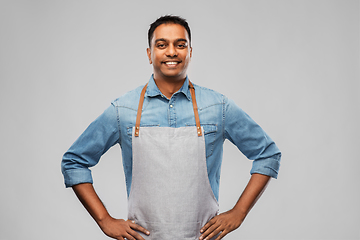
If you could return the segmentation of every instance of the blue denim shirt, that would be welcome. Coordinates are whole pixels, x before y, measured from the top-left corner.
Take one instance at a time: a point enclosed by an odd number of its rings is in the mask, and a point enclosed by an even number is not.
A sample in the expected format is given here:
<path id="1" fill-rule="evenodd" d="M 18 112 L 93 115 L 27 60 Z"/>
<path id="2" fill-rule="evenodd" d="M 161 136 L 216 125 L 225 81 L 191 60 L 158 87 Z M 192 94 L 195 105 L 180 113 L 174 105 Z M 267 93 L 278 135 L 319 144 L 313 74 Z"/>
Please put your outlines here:
<path id="1" fill-rule="evenodd" d="M 232 101 L 223 95 L 209 89 L 194 84 L 201 126 L 203 127 L 206 147 L 206 158 L 209 181 L 214 195 L 218 200 L 219 192 L 220 169 L 222 161 L 223 145 L 225 139 L 230 140 L 249 159 L 254 160 L 250 174 L 258 173 L 277 178 L 281 154 L 278 148 L 268 135 L 243 111 Z M 92 183 L 92 178 L 90 168 L 98 163 L 102 155 L 112 146 L 119 143 L 121 148 L 128 197 L 130 192 L 132 179 L 132 130 L 135 125 L 138 103 L 143 85 L 113 101 L 111 105 L 93 122 L 89 126 L 64 155 L 62 161 L 62 172 L 64 176 L 66 187 L 87 182 Z M 182 87 L 168 99 L 161 93 L 151 76 L 145 95 L 140 126 L 165 127 L 174 127 L 195 126 L 194 113 L 187 78 Z"/>

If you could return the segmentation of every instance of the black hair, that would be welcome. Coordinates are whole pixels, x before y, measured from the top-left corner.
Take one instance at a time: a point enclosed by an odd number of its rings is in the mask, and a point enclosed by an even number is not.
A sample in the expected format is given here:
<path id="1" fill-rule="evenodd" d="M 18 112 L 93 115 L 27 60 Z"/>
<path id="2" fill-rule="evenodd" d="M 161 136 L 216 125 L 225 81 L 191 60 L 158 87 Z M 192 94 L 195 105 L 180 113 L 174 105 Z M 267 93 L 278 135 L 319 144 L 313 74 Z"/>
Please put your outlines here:
<path id="1" fill-rule="evenodd" d="M 191 47 L 191 33 L 190 28 L 186 20 L 186 19 L 183 18 L 179 16 L 167 15 L 163 16 L 162 16 L 150 25 L 150 27 L 148 31 L 148 43 L 150 48 L 151 46 L 151 40 L 153 36 L 153 34 L 156 28 L 162 24 L 172 23 L 174 24 L 178 24 L 184 27 L 186 30 L 188 34 L 190 43 L 189 43 Z"/>

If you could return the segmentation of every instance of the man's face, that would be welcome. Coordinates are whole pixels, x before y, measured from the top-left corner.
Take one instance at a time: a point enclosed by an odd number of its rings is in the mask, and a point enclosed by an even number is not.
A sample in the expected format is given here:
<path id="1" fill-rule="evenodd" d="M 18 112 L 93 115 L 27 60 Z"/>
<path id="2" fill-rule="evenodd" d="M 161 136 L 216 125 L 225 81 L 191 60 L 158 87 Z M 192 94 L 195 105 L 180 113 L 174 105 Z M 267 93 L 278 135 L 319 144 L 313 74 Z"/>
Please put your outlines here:
<path id="1" fill-rule="evenodd" d="M 187 68 L 191 58 L 192 53 L 192 49 L 189 45 L 189 38 L 188 34 L 186 30 L 182 25 L 169 23 L 167 24 L 163 24 L 157 27 L 154 32 L 151 41 L 151 48 L 147 48 L 147 53 L 149 60 L 150 64 L 153 64 L 154 74 L 154 78 L 160 80 L 169 80 L 176 81 L 185 79 L 186 75 Z"/>

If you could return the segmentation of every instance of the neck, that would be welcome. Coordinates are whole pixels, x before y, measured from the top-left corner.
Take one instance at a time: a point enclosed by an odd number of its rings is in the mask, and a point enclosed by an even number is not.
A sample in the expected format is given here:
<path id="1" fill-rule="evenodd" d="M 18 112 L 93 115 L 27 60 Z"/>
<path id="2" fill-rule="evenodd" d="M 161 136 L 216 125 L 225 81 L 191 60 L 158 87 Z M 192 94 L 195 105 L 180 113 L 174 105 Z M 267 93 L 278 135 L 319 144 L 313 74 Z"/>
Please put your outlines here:
<path id="1" fill-rule="evenodd" d="M 156 80 L 154 76 L 154 80 L 157 86 L 163 95 L 164 95 L 168 98 L 169 98 L 182 87 L 186 79 L 186 78 L 179 80 L 167 80 L 159 78 L 156 78 Z"/>

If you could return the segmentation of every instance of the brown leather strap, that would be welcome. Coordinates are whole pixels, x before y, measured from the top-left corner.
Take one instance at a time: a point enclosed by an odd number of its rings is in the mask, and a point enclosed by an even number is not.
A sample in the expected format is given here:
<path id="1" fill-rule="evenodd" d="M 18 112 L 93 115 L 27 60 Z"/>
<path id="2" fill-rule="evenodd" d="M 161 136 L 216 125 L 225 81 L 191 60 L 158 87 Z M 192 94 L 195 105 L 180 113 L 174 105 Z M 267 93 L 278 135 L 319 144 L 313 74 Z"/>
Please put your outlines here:
<path id="1" fill-rule="evenodd" d="M 140 123 L 142 110 L 144 98 L 146 90 L 148 84 L 146 84 L 142 90 L 140 97 L 139 104 L 137 112 L 136 122 L 135 127 L 135 137 L 138 137 L 139 135 Z"/>
<path id="2" fill-rule="evenodd" d="M 200 122 L 198 111 L 197 102 L 196 104 L 195 90 L 192 83 L 189 81 L 190 94 L 191 94 L 192 101 L 195 118 L 196 125 L 197 129 L 197 132 L 199 137 L 202 136 L 202 132 Z M 136 120 L 135 129 L 135 137 L 139 137 L 140 123 L 142 110 L 144 98 L 147 86 L 147 83 L 142 90 L 140 97 L 139 103 Z"/>
<path id="3" fill-rule="evenodd" d="M 195 90 L 192 83 L 189 80 L 189 86 L 192 100 L 194 113 L 195 117 L 196 126 L 197 128 L 197 132 L 199 137 L 202 136 L 202 132 L 200 122 L 198 111 L 197 102 L 196 104 Z"/>

